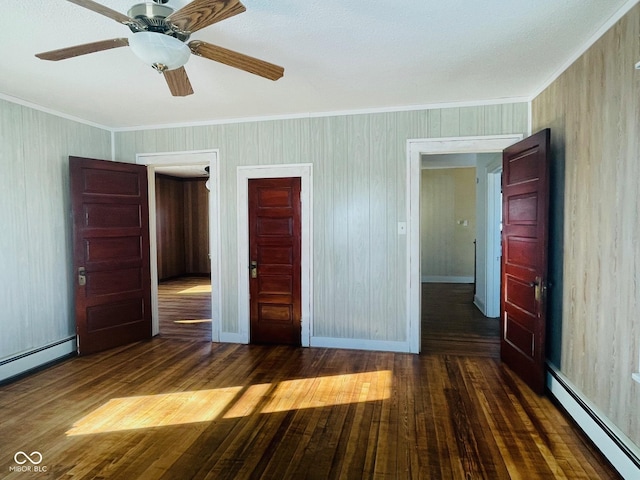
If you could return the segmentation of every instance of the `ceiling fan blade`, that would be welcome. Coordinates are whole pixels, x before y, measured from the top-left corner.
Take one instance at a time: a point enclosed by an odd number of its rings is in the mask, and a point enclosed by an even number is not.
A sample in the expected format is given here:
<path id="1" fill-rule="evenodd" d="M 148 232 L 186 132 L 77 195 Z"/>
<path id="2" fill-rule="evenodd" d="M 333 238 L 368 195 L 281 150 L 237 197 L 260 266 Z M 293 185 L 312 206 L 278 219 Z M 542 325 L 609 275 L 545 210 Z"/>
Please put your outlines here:
<path id="1" fill-rule="evenodd" d="M 284 68 L 243 54 L 201 41 L 195 40 L 188 44 L 193 54 L 213 60 L 263 77 L 274 81 L 282 77 L 284 73 Z"/>
<path id="2" fill-rule="evenodd" d="M 164 71 L 163 74 L 166 80 L 170 90 L 173 96 L 187 96 L 194 93 L 190 82 L 184 67 L 181 67 L 177 69 Z"/>
<path id="3" fill-rule="evenodd" d="M 91 0 L 66 0 L 75 4 L 88 9 L 112 19 L 120 23 L 127 25 L 134 23 L 137 23 L 133 19 L 117 11 L 111 9 L 105 6 L 95 2 Z"/>
<path id="4" fill-rule="evenodd" d="M 238 0 L 195 0 L 168 16 L 165 20 L 181 32 L 191 33 L 218 22 L 244 12 L 246 9 L 242 3 Z"/>
<path id="5" fill-rule="evenodd" d="M 118 38 L 69 47 L 61 49 L 36 54 L 36 57 L 45 60 L 56 61 L 92 53 L 111 49 L 126 46 L 128 46 L 128 38 Z"/>

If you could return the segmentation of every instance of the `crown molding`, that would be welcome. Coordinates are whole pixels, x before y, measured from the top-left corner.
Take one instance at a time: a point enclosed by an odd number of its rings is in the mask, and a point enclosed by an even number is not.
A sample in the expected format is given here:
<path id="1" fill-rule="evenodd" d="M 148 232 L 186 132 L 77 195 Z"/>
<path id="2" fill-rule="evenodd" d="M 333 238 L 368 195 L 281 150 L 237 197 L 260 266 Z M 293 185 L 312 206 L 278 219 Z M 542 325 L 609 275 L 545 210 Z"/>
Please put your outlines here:
<path id="1" fill-rule="evenodd" d="M 113 128 L 71 115 L 37 104 L 15 97 L 1 93 L 0 94 L 0 99 L 45 113 L 65 119 L 111 132 Z"/>

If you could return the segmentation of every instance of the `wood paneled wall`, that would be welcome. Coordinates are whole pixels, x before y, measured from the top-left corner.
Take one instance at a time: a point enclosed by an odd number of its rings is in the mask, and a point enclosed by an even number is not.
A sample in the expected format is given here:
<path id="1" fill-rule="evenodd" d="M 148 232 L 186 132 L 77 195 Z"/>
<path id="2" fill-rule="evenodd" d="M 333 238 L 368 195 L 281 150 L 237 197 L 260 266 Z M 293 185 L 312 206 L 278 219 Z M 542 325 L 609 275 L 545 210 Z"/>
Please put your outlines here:
<path id="1" fill-rule="evenodd" d="M 136 153 L 144 153 L 219 149 L 220 170 L 222 309 L 222 331 L 238 333 L 237 292 L 237 216 L 236 167 L 242 165 L 262 165 L 304 163 L 313 163 L 313 275 L 313 336 L 386 341 L 406 341 L 407 256 L 405 235 L 398 235 L 398 222 L 406 221 L 407 170 L 406 139 L 527 133 L 527 103 L 517 103 L 388 113 L 339 116 L 118 132 L 115 136 L 116 158 L 134 163 Z"/>
<path id="2" fill-rule="evenodd" d="M 624 433 L 640 446 L 640 385 L 631 379 L 632 373 L 638 371 L 640 345 L 640 220 L 638 212 L 640 204 L 640 74 L 633 65 L 640 60 L 640 6 L 636 6 L 569 68 L 532 103 L 533 130 L 550 127 L 557 172 L 564 178 L 563 210 L 560 215 L 552 212 L 552 217 L 563 222 L 559 237 L 563 243 L 555 247 L 564 250 L 563 269 L 562 318 L 552 318 L 554 342 L 561 346 L 560 370 Z"/>
<path id="3" fill-rule="evenodd" d="M 205 185 L 206 179 L 190 179 L 183 182 L 184 199 L 185 211 L 184 209 L 185 237 L 185 269 L 188 274 L 211 274 L 211 263 L 209 257 L 209 194 Z"/>
<path id="4" fill-rule="evenodd" d="M 106 159 L 111 157 L 111 132 L 58 117 L 0 99 L 0 227 L 2 231 L 0 237 L 0 360 L 64 339 L 75 334 L 72 287 L 74 279 L 72 268 L 68 157 L 72 155 Z"/>
<path id="5" fill-rule="evenodd" d="M 421 200 L 421 273 L 423 277 L 474 277 L 474 241 L 476 232 L 475 205 L 476 181 L 475 168 L 444 168 L 440 169 L 422 169 Z M 461 221 L 467 221 L 467 225 L 460 224 Z"/>
<path id="6" fill-rule="evenodd" d="M 186 274 L 185 261 L 185 229 L 184 214 L 185 208 L 183 182 L 178 178 L 156 175 L 156 227 L 157 249 L 158 275 L 159 280 L 175 277 Z"/>
<path id="7" fill-rule="evenodd" d="M 204 180 L 195 180 L 156 175 L 156 231 L 158 259 L 158 276 L 160 280 L 185 275 L 210 274 L 208 218 L 208 194 Z"/>

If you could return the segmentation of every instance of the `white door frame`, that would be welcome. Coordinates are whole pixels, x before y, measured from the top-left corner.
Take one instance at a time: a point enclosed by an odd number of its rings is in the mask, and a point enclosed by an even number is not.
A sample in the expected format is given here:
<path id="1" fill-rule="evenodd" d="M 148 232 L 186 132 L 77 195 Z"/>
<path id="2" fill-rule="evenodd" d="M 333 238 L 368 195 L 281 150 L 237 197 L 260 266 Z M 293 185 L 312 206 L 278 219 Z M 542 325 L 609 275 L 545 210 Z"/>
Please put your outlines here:
<path id="1" fill-rule="evenodd" d="M 486 294 L 485 313 L 487 317 L 496 318 L 500 316 L 500 295 L 501 267 L 500 263 L 501 247 L 501 238 L 500 228 L 502 203 L 501 194 L 502 163 L 500 165 L 491 169 L 487 173 L 487 204 L 486 253 L 487 264 L 486 267 Z"/>
<path id="2" fill-rule="evenodd" d="M 219 153 L 218 149 L 179 152 L 153 153 L 136 154 L 136 164 L 147 165 L 148 171 L 150 249 L 151 290 L 152 312 L 152 334 L 156 336 L 159 332 L 157 245 L 156 232 L 156 212 L 155 173 L 156 167 L 165 166 L 196 165 L 209 166 L 209 180 L 210 184 L 209 199 L 209 246 L 211 266 L 212 287 L 211 300 L 212 322 L 212 341 L 218 342 L 220 337 L 221 323 L 221 293 L 220 282 L 221 276 L 220 263 L 221 253 L 220 249 L 221 239 L 219 224 L 220 213 L 219 208 Z"/>
<path id="3" fill-rule="evenodd" d="M 455 137 L 407 140 L 407 208 L 406 212 L 407 224 L 407 300 L 407 337 L 411 353 L 419 353 L 421 348 L 421 273 L 420 244 L 420 216 L 421 156 L 425 154 L 486 153 L 502 152 L 505 148 L 522 139 L 524 135 L 518 134 L 472 137 Z"/>
<path id="4" fill-rule="evenodd" d="M 301 299 L 301 345 L 307 348 L 310 344 L 310 337 L 313 330 L 312 302 L 313 296 L 312 256 L 313 246 L 312 223 L 312 164 L 290 164 L 286 165 L 254 166 L 243 166 L 237 167 L 237 182 L 238 280 L 238 314 L 239 342 L 244 343 L 249 343 L 250 335 L 249 261 L 248 179 L 297 177 L 301 177 Z"/>

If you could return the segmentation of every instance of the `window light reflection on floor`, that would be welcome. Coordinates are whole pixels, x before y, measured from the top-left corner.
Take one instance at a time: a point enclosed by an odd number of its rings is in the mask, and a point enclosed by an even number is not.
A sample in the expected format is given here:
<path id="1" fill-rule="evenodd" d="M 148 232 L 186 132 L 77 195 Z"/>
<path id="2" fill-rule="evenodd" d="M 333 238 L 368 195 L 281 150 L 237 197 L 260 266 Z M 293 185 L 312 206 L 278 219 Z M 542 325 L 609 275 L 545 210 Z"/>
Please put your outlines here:
<path id="1" fill-rule="evenodd" d="M 237 418 L 254 414 L 266 414 L 301 409 L 318 408 L 363 402 L 380 401 L 390 397 L 392 375 L 390 370 L 378 371 L 300 379 L 253 385 L 152 395 L 118 398 L 112 399 L 75 423 L 66 434 L 71 436 L 140 429 L 211 421 L 221 417 L 226 419 Z"/>
<path id="2" fill-rule="evenodd" d="M 212 323 L 212 319 L 183 319 L 179 320 L 174 320 L 173 323 L 182 324 L 191 324 L 208 323 Z"/>
<path id="3" fill-rule="evenodd" d="M 209 284 L 202 284 L 204 285 L 199 285 L 191 287 L 181 290 L 176 293 L 180 294 L 188 294 L 207 293 L 211 293 L 211 285 Z"/>

